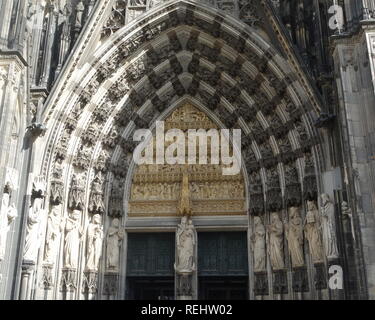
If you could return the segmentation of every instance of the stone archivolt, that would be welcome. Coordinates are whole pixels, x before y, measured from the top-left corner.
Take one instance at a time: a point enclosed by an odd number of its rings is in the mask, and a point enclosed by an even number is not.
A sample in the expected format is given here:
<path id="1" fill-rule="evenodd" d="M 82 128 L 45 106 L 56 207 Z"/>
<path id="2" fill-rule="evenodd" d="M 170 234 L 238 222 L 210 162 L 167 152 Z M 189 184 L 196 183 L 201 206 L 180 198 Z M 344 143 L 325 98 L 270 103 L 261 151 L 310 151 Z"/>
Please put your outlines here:
<path id="1" fill-rule="evenodd" d="M 240 23 L 215 11 L 193 4 L 180 1 L 162 9 L 111 36 L 95 54 L 95 58 L 90 63 L 90 71 L 77 81 L 63 107 L 47 108 L 43 116 L 46 123 L 56 121 L 57 125 L 49 128 L 44 168 L 55 168 L 54 162 L 59 159 L 59 165 L 73 172 L 73 182 L 59 175 L 58 180 L 63 182 L 63 187 L 55 189 L 52 203 L 61 204 L 64 192 L 69 210 L 80 210 L 81 222 L 91 220 L 94 213 L 120 218 L 124 216 L 124 188 L 134 148 L 131 138 L 135 128 L 148 128 L 157 119 L 165 117 L 164 112 L 172 106 L 180 106 L 187 102 L 198 105 L 213 117 L 222 127 L 242 129 L 244 165 L 249 176 L 249 208 L 250 214 L 267 217 L 271 212 L 284 210 L 284 196 L 286 187 L 288 206 L 300 204 L 300 192 L 311 201 L 317 200 L 317 183 L 312 160 L 319 152 L 317 134 L 312 124 L 319 108 L 300 72 L 276 50 L 257 34 Z M 242 175 L 224 178 L 216 166 L 206 166 L 203 174 L 199 166 L 191 166 L 189 176 L 193 215 L 246 215 L 244 179 Z M 182 173 L 178 168 L 138 167 L 134 175 L 128 216 L 150 216 L 155 215 L 176 216 Z M 184 115 L 183 119 L 190 119 L 191 123 L 181 122 L 181 108 L 173 113 L 166 128 L 213 128 L 218 126 L 201 112 Z M 93 189 L 92 179 L 101 171 L 110 188 L 105 190 Z M 303 180 L 302 188 L 297 187 L 299 181 L 289 177 L 285 185 L 285 170 L 291 165 Z M 87 214 L 86 202 L 91 196 L 97 205 Z M 50 99 L 53 106 L 61 106 L 61 93 Z M 75 276 L 68 269 L 62 280 L 75 282 Z M 66 78 L 73 81 L 74 71 Z M 152 199 L 156 188 L 160 192 Z M 292 66 L 287 72 L 285 66 Z M 79 157 L 84 150 L 85 157 Z"/>

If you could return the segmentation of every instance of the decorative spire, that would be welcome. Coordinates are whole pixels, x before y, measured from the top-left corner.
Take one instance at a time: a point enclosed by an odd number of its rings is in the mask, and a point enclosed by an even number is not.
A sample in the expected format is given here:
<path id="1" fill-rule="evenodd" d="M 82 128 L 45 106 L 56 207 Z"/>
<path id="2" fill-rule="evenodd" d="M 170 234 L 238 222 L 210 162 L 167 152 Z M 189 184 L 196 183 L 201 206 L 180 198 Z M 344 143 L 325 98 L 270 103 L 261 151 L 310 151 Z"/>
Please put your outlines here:
<path id="1" fill-rule="evenodd" d="M 190 191 L 189 184 L 189 179 L 187 166 L 185 166 L 183 170 L 183 175 L 181 187 L 181 192 L 178 210 L 179 210 L 179 214 L 182 216 L 188 216 L 188 217 L 192 215 Z"/>

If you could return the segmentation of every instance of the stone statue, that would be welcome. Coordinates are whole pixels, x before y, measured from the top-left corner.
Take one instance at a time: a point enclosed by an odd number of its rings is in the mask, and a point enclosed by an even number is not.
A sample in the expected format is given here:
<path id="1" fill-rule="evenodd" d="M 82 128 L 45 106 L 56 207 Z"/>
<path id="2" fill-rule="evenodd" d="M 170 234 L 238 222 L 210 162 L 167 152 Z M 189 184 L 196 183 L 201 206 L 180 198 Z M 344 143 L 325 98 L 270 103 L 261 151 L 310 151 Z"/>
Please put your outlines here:
<path id="1" fill-rule="evenodd" d="M 72 183 L 71 188 L 69 194 L 68 204 L 70 209 L 75 210 L 83 210 L 84 206 L 84 200 L 85 188 L 84 175 L 82 174 L 78 174 L 74 173 L 72 179 Z"/>
<path id="2" fill-rule="evenodd" d="M 17 216 L 17 210 L 14 205 L 15 204 L 9 205 L 10 201 L 10 193 L 8 193 L 4 192 L 3 194 L 0 215 L 0 261 L 4 260 L 6 246 L 7 236 L 8 233 L 10 228 L 10 224 L 14 221 Z"/>
<path id="3" fill-rule="evenodd" d="M 284 228 L 283 223 L 280 218 L 278 212 L 271 213 L 271 221 L 268 227 L 268 250 L 273 271 L 281 270 L 285 268 L 284 260 L 283 247 L 283 236 Z"/>
<path id="4" fill-rule="evenodd" d="M 304 240 L 303 231 L 303 224 L 302 219 L 300 213 L 300 208 L 296 207 L 291 207 L 289 214 L 289 222 L 286 226 L 286 234 L 288 245 L 289 250 L 293 267 L 302 267 L 304 264 L 304 259 L 303 244 Z"/>
<path id="5" fill-rule="evenodd" d="M 322 226 L 323 242 L 326 255 L 328 259 L 335 259 L 339 257 L 338 249 L 337 244 L 335 222 L 335 210 L 334 205 L 327 194 L 323 194 L 321 197 L 322 203 L 321 213 L 322 219 Z"/>
<path id="6" fill-rule="evenodd" d="M 120 260 L 120 249 L 124 235 L 125 237 L 124 230 L 120 227 L 120 223 L 119 219 L 115 218 L 112 223 L 108 230 L 106 242 L 107 246 L 107 257 L 106 262 L 107 270 L 115 272 L 119 272 Z"/>
<path id="7" fill-rule="evenodd" d="M 103 199 L 103 185 L 104 181 L 100 172 L 98 175 L 96 175 L 92 183 L 92 189 L 90 195 L 90 201 L 89 206 L 88 208 L 91 213 L 95 213 L 102 214 L 105 212 L 105 207 Z"/>
<path id="8" fill-rule="evenodd" d="M 36 177 L 33 182 L 32 193 L 31 197 L 32 204 L 29 209 L 27 221 L 26 232 L 25 244 L 24 249 L 24 260 L 29 261 L 36 262 L 41 239 L 40 238 L 41 234 L 40 225 L 41 219 L 43 218 L 45 211 L 43 208 L 44 196 L 45 196 L 46 184 L 43 177 Z"/>
<path id="9" fill-rule="evenodd" d="M 85 7 L 82 1 L 80 1 L 77 3 L 76 10 L 76 26 L 78 27 L 82 27 L 83 19 L 83 13 L 85 9 Z"/>
<path id="10" fill-rule="evenodd" d="M 45 263 L 52 265 L 55 261 L 57 250 L 59 243 L 59 236 L 63 229 L 63 227 L 61 215 L 62 209 L 61 205 L 57 206 L 53 206 L 51 211 L 48 217 L 47 224 L 46 242 L 45 245 L 44 259 Z"/>
<path id="11" fill-rule="evenodd" d="M 350 222 L 350 227 L 352 235 L 354 241 L 356 240 L 354 226 L 353 220 L 353 216 L 352 211 L 347 202 L 343 201 L 342 204 L 341 209 L 343 216 L 349 220 Z"/>
<path id="12" fill-rule="evenodd" d="M 313 262 L 315 264 L 323 262 L 323 253 L 321 237 L 320 230 L 319 219 L 318 221 L 319 213 L 316 203 L 313 201 L 307 201 L 307 212 L 305 224 L 304 229 L 305 235 L 308 241 L 310 254 Z"/>
<path id="13" fill-rule="evenodd" d="M 192 274 L 195 270 L 195 261 L 194 250 L 196 242 L 195 234 L 195 230 L 193 225 L 192 220 L 185 216 L 181 218 L 181 223 L 178 227 L 176 236 L 177 246 L 177 260 L 175 265 L 175 269 L 178 274 Z"/>
<path id="14" fill-rule="evenodd" d="M 35 199 L 33 206 L 30 206 L 27 220 L 26 233 L 26 237 L 24 249 L 24 260 L 36 262 L 39 245 L 39 227 L 41 219 L 42 211 L 42 205 L 43 199 Z"/>
<path id="15" fill-rule="evenodd" d="M 192 212 L 191 207 L 191 200 L 190 196 L 189 179 L 186 167 L 183 173 L 183 177 L 180 196 L 179 207 L 178 209 L 181 216 L 191 216 Z"/>
<path id="16" fill-rule="evenodd" d="M 70 269 L 76 269 L 78 264 L 80 241 L 83 234 L 83 231 L 80 225 L 80 221 L 81 211 L 77 210 L 74 210 L 70 218 L 67 219 L 65 225 L 65 232 L 64 255 L 64 267 Z"/>
<path id="17" fill-rule="evenodd" d="M 97 214 L 93 216 L 92 221 L 89 225 L 87 231 L 87 258 L 86 269 L 89 271 L 97 271 L 99 266 L 99 262 L 101 255 L 102 250 L 103 234 L 103 229 L 101 215 Z"/>
<path id="18" fill-rule="evenodd" d="M 266 231 L 264 226 L 260 217 L 255 217 L 254 220 L 254 233 L 252 237 L 254 257 L 254 271 L 257 272 L 261 272 L 266 270 L 266 242 L 265 244 Z"/>

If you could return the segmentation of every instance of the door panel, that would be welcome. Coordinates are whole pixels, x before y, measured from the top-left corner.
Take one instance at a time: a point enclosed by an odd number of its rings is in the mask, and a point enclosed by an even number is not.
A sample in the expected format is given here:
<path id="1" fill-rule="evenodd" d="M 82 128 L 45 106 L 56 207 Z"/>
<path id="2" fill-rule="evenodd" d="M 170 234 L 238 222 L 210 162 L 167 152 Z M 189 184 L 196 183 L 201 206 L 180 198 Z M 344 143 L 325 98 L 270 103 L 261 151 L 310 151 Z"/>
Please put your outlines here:
<path id="1" fill-rule="evenodd" d="M 223 232 L 219 233 L 215 232 L 202 232 L 198 234 L 198 258 L 199 268 L 198 270 L 199 276 L 244 276 L 248 275 L 248 263 L 247 240 L 247 236 L 246 232 Z"/>
<path id="2" fill-rule="evenodd" d="M 133 234 L 129 234 L 128 239 L 127 273 L 127 276 L 151 276 L 155 277 L 160 276 L 174 276 L 175 246 L 175 237 L 174 233 L 162 233 L 158 234 L 144 233 L 135 233 Z"/>
<path id="3" fill-rule="evenodd" d="M 248 277 L 199 277 L 199 300 L 248 300 Z"/>

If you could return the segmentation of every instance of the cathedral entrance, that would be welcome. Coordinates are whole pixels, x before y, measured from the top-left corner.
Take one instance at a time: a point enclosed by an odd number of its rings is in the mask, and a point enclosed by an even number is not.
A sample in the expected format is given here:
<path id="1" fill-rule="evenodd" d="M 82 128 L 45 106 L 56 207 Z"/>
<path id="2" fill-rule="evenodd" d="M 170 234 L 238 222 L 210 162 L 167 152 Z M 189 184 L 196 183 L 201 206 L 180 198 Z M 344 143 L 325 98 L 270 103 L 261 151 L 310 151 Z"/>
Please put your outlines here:
<path id="1" fill-rule="evenodd" d="M 127 298 L 137 300 L 169 300 L 174 299 L 174 274 L 175 246 L 175 237 L 174 233 L 130 233 L 128 237 L 127 281 Z"/>
<path id="2" fill-rule="evenodd" d="M 199 282 L 199 300 L 244 300 L 248 299 L 248 271 L 247 235 L 246 232 L 202 232 L 198 234 L 198 260 L 199 268 L 198 272 Z"/>

